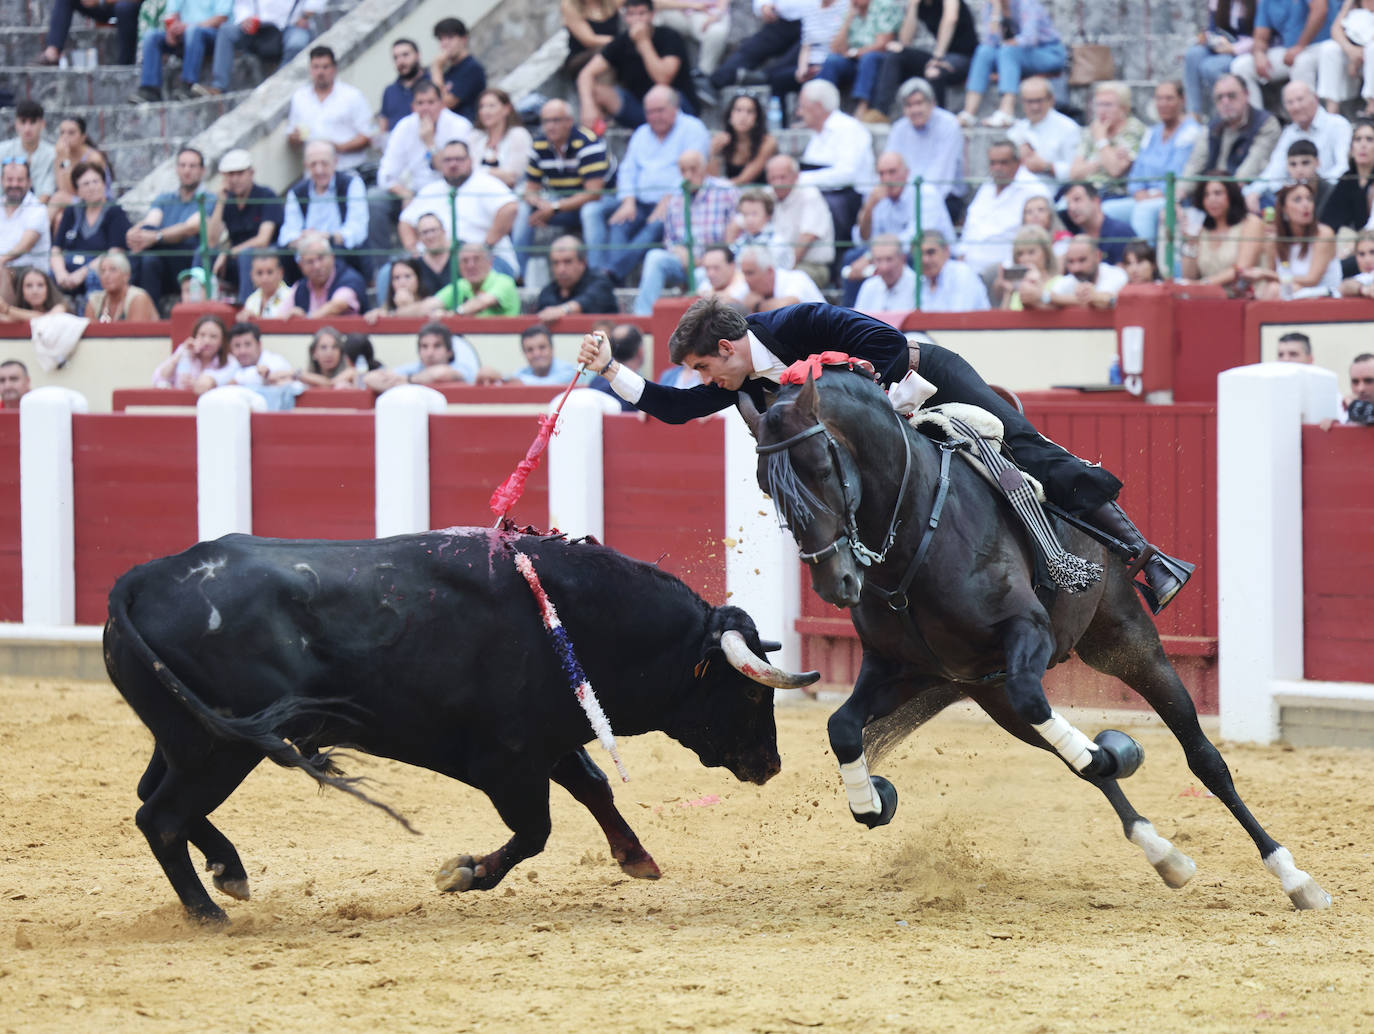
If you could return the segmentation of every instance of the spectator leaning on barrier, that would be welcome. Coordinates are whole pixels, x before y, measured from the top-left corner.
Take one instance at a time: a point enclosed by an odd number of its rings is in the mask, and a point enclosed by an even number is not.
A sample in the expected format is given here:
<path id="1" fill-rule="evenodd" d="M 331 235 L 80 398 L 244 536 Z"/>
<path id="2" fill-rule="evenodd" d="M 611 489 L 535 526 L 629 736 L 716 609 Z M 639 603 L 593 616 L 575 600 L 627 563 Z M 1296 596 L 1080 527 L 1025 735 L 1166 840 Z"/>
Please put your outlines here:
<path id="1" fill-rule="evenodd" d="M 464 337 L 454 334 L 442 324 L 436 322 L 423 325 L 417 335 L 418 361 L 389 370 L 382 368 L 370 370 L 364 377 L 364 386 L 378 394 L 399 385 L 408 383 L 426 385 L 446 383 L 476 383 L 480 363 L 476 350 Z"/>
<path id="2" fill-rule="evenodd" d="M 22 159 L 28 166 L 32 191 L 40 201 L 47 202 L 56 190 L 55 171 L 56 150 L 54 146 L 43 138 L 45 119 L 43 105 L 31 100 L 22 100 L 15 105 L 14 118 L 15 136 L 0 143 L 0 163 Z"/>
<path id="3" fill-rule="evenodd" d="M 203 154 L 194 148 L 182 147 L 175 158 L 178 190 L 158 195 L 145 215 L 126 235 L 127 249 L 139 257 L 138 284 L 160 305 L 162 296 L 176 292 L 179 273 L 190 266 L 197 246 L 203 214 L 207 217 L 215 203 L 201 187 L 205 171 Z"/>
<path id="4" fill-rule="evenodd" d="M 431 81 L 417 83 L 412 93 L 412 113 L 399 121 L 390 132 L 377 174 L 376 187 L 368 192 L 369 216 L 368 248 L 376 256 L 393 246 L 399 214 L 422 188 L 443 178 L 436 166 L 443 147 L 454 140 L 467 142 L 472 134 L 472 124 L 465 118 L 444 107 L 439 90 Z"/>
<path id="5" fill-rule="evenodd" d="M 607 197 L 595 203 L 605 213 L 607 248 L 589 252 L 589 264 L 606 272 L 617 285 L 625 284 L 646 251 L 663 237 L 662 219 L 667 197 L 679 187 L 680 177 L 676 161 L 688 150 L 709 154 L 710 133 L 699 119 L 679 108 L 676 92 L 668 86 L 656 85 L 644 96 L 645 123 L 633 132 L 621 161 L 617 179 L 616 207 L 610 211 L 611 199 Z"/>
<path id="6" fill-rule="evenodd" d="M 1127 243 L 1135 237 L 1131 225 L 1105 215 L 1103 204 L 1094 184 L 1086 182 L 1077 182 L 1069 185 L 1064 194 L 1065 209 L 1064 222 L 1073 233 L 1085 235 L 1094 240 L 1108 262 L 1114 265 L 1119 265 Z"/>
<path id="7" fill-rule="evenodd" d="M 654 304 L 668 285 L 685 286 L 689 264 L 699 261 L 705 245 L 719 242 L 725 238 L 727 226 L 737 204 L 738 192 L 728 179 L 706 176 L 707 161 L 703 153 L 689 149 L 680 156 L 678 163 L 684 186 L 668 197 L 664 220 L 663 247 L 650 250 L 646 255 L 633 311 L 638 315 L 652 314 Z M 690 218 L 693 252 L 688 254 L 688 214 Z M 690 211 L 684 201 L 683 190 L 691 194 Z"/>
<path id="8" fill-rule="evenodd" d="M 1112 307 L 1120 290 L 1127 282 L 1126 274 L 1118 266 L 1102 261 L 1095 240 L 1085 235 L 1078 235 L 1072 239 L 1064 257 L 1065 273 L 1052 281 L 1038 299 L 1022 291 L 1021 298 L 1025 308 L 1048 309 L 1085 307 L 1103 309 Z"/>
<path id="9" fill-rule="evenodd" d="M 820 302 L 825 301 L 813 280 L 801 269 L 775 269 L 770 249 L 755 245 L 743 248 L 737 259 L 737 266 L 748 287 L 748 293 L 742 303 L 747 312 L 767 311 L 802 302 Z"/>
<path id="10" fill-rule="evenodd" d="M 508 275 L 492 270 L 490 251 L 480 242 L 469 242 L 461 246 L 459 253 L 460 278 L 455 285 L 449 285 L 440 290 L 436 296 L 442 309 L 464 316 L 514 316 L 520 314 L 520 300 L 514 279 Z"/>
<path id="11" fill-rule="evenodd" d="M 1191 180 L 1209 169 L 1223 169 L 1226 174 L 1248 182 L 1257 176 L 1270 158 L 1281 131 L 1278 120 L 1268 112 L 1248 104 L 1244 84 L 1237 76 L 1228 74 L 1219 77 L 1213 90 L 1215 116 L 1208 127 L 1207 133 L 1199 138 L 1184 170 L 1184 177 Z"/>
<path id="12" fill-rule="evenodd" d="M 218 30 L 214 44 L 211 88 L 192 86 L 192 92 L 209 95 L 222 93 L 230 89 L 234 55 L 238 51 L 248 51 L 270 65 L 284 66 L 308 45 L 314 33 L 314 17 L 324 9 L 324 0 L 234 0 L 230 18 Z"/>
<path id="13" fill-rule="evenodd" d="M 284 198 L 284 216 L 278 242 L 279 247 L 296 250 L 303 235 L 312 232 L 326 236 L 333 249 L 360 249 L 367 240 L 369 220 L 366 191 L 360 176 L 339 168 L 335 145 L 326 140 L 314 140 L 305 146 L 306 175 L 289 187 Z M 356 257 L 352 263 L 357 270 L 362 268 L 362 260 Z"/>
<path id="14" fill-rule="evenodd" d="M 299 87 L 292 95 L 287 122 L 288 129 L 287 142 L 296 148 L 317 141 L 329 142 L 335 147 L 337 167 L 351 172 L 363 163 L 370 145 L 373 123 L 371 107 L 361 91 L 349 84 L 337 80 L 337 64 L 333 50 L 326 46 L 314 46 L 309 53 L 309 82 Z"/>
<path id="15" fill-rule="evenodd" d="M 614 168 L 614 159 L 609 157 L 604 140 L 575 123 L 571 107 L 564 100 L 554 99 L 546 102 L 540 110 L 540 132 L 534 137 L 523 187 L 523 200 L 515 221 L 512 238 L 519 257 L 519 271 L 522 278 L 530 256 L 529 250 L 536 229 L 547 226 L 564 233 L 580 233 L 588 247 L 598 247 L 604 243 L 606 231 L 604 214 L 598 202 Z"/>
<path id="16" fill-rule="evenodd" d="M 30 377 L 26 366 L 22 361 L 15 359 L 8 359 L 0 364 L 0 409 L 18 409 L 21 398 L 31 390 Z"/>
<path id="17" fill-rule="evenodd" d="M 830 208 L 816 187 L 798 185 L 799 167 L 795 157 L 780 154 L 773 157 L 766 165 L 765 174 L 775 201 L 773 217 L 774 243 L 782 243 L 793 248 L 793 268 L 804 272 L 818 288 L 829 282 L 830 266 L 835 257 L 834 241 L 836 232 Z M 741 252 L 736 252 L 737 262 L 741 257 Z"/>
<path id="18" fill-rule="evenodd" d="M 520 343 L 522 352 L 528 365 L 512 375 L 511 380 L 530 386 L 565 386 L 576 374 L 576 369 L 571 362 L 554 356 L 551 331 L 546 325 L 534 324 L 521 331 Z M 584 373 L 581 380 L 584 384 L 589 383 L 591 374 Z"/>
<path id="19" fill-rule="evenodd" d="M 1154 93 L 1158 121 L 1147 130 L 1126 182 L 1126 196 L 1103 201 L 1102 210 L 1110 218 L 1130 224 L 1135 236 L 1153 243 L 1157 240 L 1160 216 L 1165 204 L 1165 177 L 1169 172 L 1178 175 L 1182 173 L 1203 130 L 1184 111 L 1184 98 L 1181 84 L 1172 79 L 1158 84 Z M 1181 195 L 1187 186 L 1180 184 L 1175 193 Z"/>
<path id="20" fill-rule="evenodd" d="M 441 301 L 426 290 L 420 273 L 420 260 L 413 258 L 398 258 L 390 264 L 378 282 L 378 307 L 365 313 L 363 318 L 370 323 L 375 323 L 379 318 L 392 316 L 433 318 L 440 314 L 444 307 Z"/>
<path id="21" fill-rule="evenodd" d="M 1351 384 L 1351 394 L 1345 398 L 1342 422 L 1353 422 L 1367 425 L 1374 422 L 1374 354 L 1365 352 L 1358 355 L 1353 360 L 1349 370 L 1349 376 Z"/>
<path id="22" fill-rule="evenodd" d="M 251 253 L 250 278 L 254 289 L 249 293 L 238 316 L 240 320 L 251 318 L 286 318 L 294 307 L 295 297 L 293 289 L 285 284 L 283 263 L 279 255 L 271 251 L 261 250 Z"/>
<path id="23" fill-rule="evenodd" d="M 701 108 L 695 91 L 685 43 L 676 31 L 665 26 L 653 26 L 653 0 L 627 0 L 622 9 L 625 26 L 577 75 L 577 88 L 582 124 L 595 129 L 598 122 L 614 121 L 624 127 L 634 129 L 644 124 L 648 117 L 649 92 L 657 85 L 676 92 L 678 107 L 685 113 L 695 115 Z M 698 148 L 708 154 L 708 146 Z"/>
<path id="24" fill-rule="evenodd" d="M 458 240 L 482 242 L 492 251 L 493 267 L 510 276 L 516 274 L 516 256 L 509 236 L 519 205 L 514 193 L 502 182 L 483 170 L 474 168 L 469 147 L 462 141 L 454 140 L 445 145 L 440 152 L 440 170 L 443 178 L 423 187 L 401 213 L 397 231 L 406 252 L 413 253 L 418 239 L 418 221 L 426 214 L 437 215 L 450 238 L 453 234 L 452 219 L 456 212 Z"/>
<path id="25" fill-rule="evenodd" d="M 404 118 L 412 113 L 413 90 L 420 81 L 428 81 L 427 71 L 421 61 L 419 47 L 412 39 L 401 38 L 392 42 L 391 55 L 396 77 L 384 90 L 376 123 L 383 134 L 387 134 Z"/>
<path id="26" fill-rule="evenodd" d="M 329 240 L 320 234 L 310 233 L 300 240 L 297 261 L 304 276 L 294 287 L 294 304 L 290 316 L 322 319 L 337 315 L 361 315 L 367 308 L 367 289 L 361 275 L 344 263 L 336 261 Z"/>
<path id="27" fill-rule="evenodd" d="M 23 162 L 11 162 L 0 166 L 0 187 L 3 191 L 3 203 L 0 207 L 0 300 L 14 303 L 17 293 L 17 278 L 25 269 L 36 268 L 46 273 L 50 268 L 51 236 L 47 209 L 31 192 L 28 166 Z"/>
<path id="28" fill-rule="evenodd" d="M 209 216 L 205 237 L 215 255 L 212 272 L 234 286 L 238 302 L 241 306 L 252 290 L 251 265 L 255 251 L 272 246 L 284 222 L 283 204 L 271 189 L 255 182 L 251 155 L 247 150 L 235 148 L 225 153 L 218 164 L 221 181 L 214 207 Z"/>
<path id="29" fill-rule="evenodd" d="M 964 138 L 955 116 L 935 104 L 934 91 L 924 79 L 914 78 L 903 83 L 896 94 L 903 116 L 893 121 L 885 148 L 901 155 L 911 176 L 919 176 L 939 193 L 952 218 L 962 217 L 967 186 L 964 180 Z"/>
<path id="30" fill-rule="evenodd" d="M 543 323 L 550 323 L 564 316 L 591 313 L 612 313 L 618 311 L 613 287 L 608 277 L 602 272 L 588 267 L 583 244 L 577 238 L 566 235 L 555 240 L 549 250 L 551 281 L 541 289 L 536 302 L 538 319 Z"/>
<path id="31" fill-rule="evenodd" d="M 1050 194 L 1043 182 L 1019 162 L 1016 145 L 1005 137 L 988 144 L 987 152 L 990 180 L 979 187 L 966 211 L 962 234 L 955 252 L 986 278 L 995 274 L 996 268 L 1010 260 L 1012 238 L 1021 224 L 1026 201 L 1032 197 L 1049 198 Z"/>
<path id="32" fill-rule="evenodd" d="M 7 322 L 28 321 L 51 312 L 67 312 L 67 306 L 62 294 L 50 276 L 33 266 L 19 272 L 15 289 L 16 299 L 12 304 L 0 297 L 0 321 Z"/>

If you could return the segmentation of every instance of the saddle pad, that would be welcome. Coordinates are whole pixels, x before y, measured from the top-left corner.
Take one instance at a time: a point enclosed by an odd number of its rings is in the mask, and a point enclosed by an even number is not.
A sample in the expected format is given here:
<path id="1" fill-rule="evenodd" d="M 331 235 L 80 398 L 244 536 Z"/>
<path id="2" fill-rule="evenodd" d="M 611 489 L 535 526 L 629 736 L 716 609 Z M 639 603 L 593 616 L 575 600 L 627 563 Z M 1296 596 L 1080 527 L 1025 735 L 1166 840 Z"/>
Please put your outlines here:
<path id="1" fill-rule="evenodd" d="M 995 415 L 979 407 L 963 403 L 947 403 L 928 409 L 920 409 L 909 416 L 909 422 L 920 432 L 945 441 L 967 441 L 967 437 L 954 428 L 953 421 L 958 420 L 977 433 L 981 439 L 1002 443 L 1004 433 L 1003 425 Z M 958 449 L 959 454 L 991 484 L 1002 490 L 999 480 L 988 468 L 974 447 Z M 1042 483 L 1021 469 L 1022 476 L 1031 487 L 1037 500 L 1043 504 L 1046 500 Z"/>

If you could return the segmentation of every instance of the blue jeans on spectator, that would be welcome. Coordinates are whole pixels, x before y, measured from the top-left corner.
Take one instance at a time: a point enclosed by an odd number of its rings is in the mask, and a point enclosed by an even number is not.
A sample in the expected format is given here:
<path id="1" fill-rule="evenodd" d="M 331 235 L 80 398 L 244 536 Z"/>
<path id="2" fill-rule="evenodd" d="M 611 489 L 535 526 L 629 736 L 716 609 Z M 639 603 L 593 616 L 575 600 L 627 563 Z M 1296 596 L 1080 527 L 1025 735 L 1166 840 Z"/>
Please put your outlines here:
<path id="1" fill-rule="evenodd" d="M 605 213 L 598 207 L 600 202 L 595 201 L 585 204 L 575 211 L 561 211 L 553 214 L 547 226 L 558 231 L 560 236 L 564 234 L 580 235 L 587 249 L 600 248 L 605 244 L 606 236 Z M 519 277 L 523 280 L 529 260 L 534 257 L 530 251 L 536 228 L 530 224 L 531 206 L 521 201 L 511 233 L 512 243 L 516 249 L 519 268 Z"/>
<path id="2" fill-rule="evenodd" d="M 997 71 L 999 92 L 1004 95 L 1017 93 L 1023 75 L 1050 75 L 1060 72 L 1067 63 L 1067 52 L 1062 42 L 1057 41 L 1028 47 L 1007 44 L 995 45 L 980 43 L 974 51 L 967 78 L 966 90 L 980 94 L 986 93 L 993 68 Z"/>
<path id="3" fill-rule="evenodd" d="M 254 35 L 247 34 L 239 24 L 230 21 L 220 26 L 214 45 L 212 64 L 212 85 L 225 92 L 230 89 L 234 53 L 238 50 L 249 51 L 265 61 L 286 65 L 309 43 L 313 35 L 313 28 L 302 28 L 293 24 L 282 30 L 264 23 Z"/>
<path id="4" fill-rule="evenodd" d="M 1212 90 L 1217 80 L 1229 71 L 1234 55 L 1221 53 L 1213 53 L 1205 44 L 1197 43 L 1188 48 L 1185 54 L 1185 69 L 1184 78 L 1186 109 L 1189 113 L 1206 114 L 1212 110 Z"/>
<path id="5" fill-rule="evenodd" d="M 113 3 L 103 2 L 91 7 L 80 6 L 80 12 L 95 21 L 107 24 L 113 19 L 116 24 L 118 43 L 116 63 L 122 65 L 133 65 L 136 59 L 138 36 L 138 11 L 142 0 L 120 0 Z M 75 8 L 75 0 L 54 0 L 49 19 L 49 27 L 45 44 L 61 51 L 65 46 Z"/>
<path id="6" fill-rule="evenodd" d="M 623 285 L 639 263 L 644 252 L 663 239 L 664 229 L 662 221 L 650 222 L 648 218 L 656 205 L 636 199 L 634 217 L 627 222 L 611 225 L 608 221 L 620 202 L 612 195 L 592 203 L 598 206 L 606 223 L 606 247 L 588 251 L 588 264 L 607 273 L 617 285 Z"/>
<path id="7" fill-rule="evenodd" d="M 1162 197 L 1154 197 L 1136 200 L 1128 196 L 1102 200 L 1102 208 L 1104 215 L 1130 223 L 1136 237 L 1145 239 L 1154 247 L 1158 237 L 1159 218 L 1166 200 Z"/>
<path id="8" fill-rule="evenodd" d="M 667 249 L 656 248 L 649 251 L 645 257 L 638 293 L 635 298 L 632 311 L 636 315 L 652 315 L 654 304 L 667 286 L 680 286 L 686 283 L 686 273 L 675 253 Z"/>
<path id="9" fill-rule="evenodd" d="M 160 90 L 163 80 L 162 63 L 164 54 L 173 53 L 183 54 L 181 80 L 188 85 L 198 82 L 204 60 L 215 44 L 218 29 L 201 26 L 193 26 L 186 29 L 183 44 L 172 45 L 167 42 L 165 31 L 159 29 L 148 34 L 144 41 L 140 86 Z"/>
<path id="10" fill-rule="evenodd" d="M 869 52 L 856 60 L 843 55 L 833 53 L 827 56 L 817 77 L 832 82 L 842 91 L 852 83 L 851 96 L 872 106 L 875 96 L 878 77 L 886 51 Z"/>

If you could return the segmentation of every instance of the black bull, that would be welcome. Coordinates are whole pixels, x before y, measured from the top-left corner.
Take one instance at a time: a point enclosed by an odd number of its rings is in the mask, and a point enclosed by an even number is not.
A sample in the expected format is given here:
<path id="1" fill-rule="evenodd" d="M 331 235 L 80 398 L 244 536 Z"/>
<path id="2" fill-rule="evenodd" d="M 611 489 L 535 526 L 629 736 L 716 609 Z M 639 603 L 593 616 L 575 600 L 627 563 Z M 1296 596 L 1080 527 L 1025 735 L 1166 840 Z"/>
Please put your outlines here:
<path id="1" fill-rule="evenodd" d="M 530 556 L 616 736 L 662 731 L 693 750 L 707 766 L 724 766 L 740 779 L 762 784 L 779 770 L 772 692 L 762 685 L 799 686 L 819 676 L 786 674 L 761 659 L 766 650 L 750 617 L 737 607 L 712 608 L 675 577 L 595 544 L 465 528 L 374 541 L 340 542 L 275 540 L 233 535 L 136 567 L 119 579 L 111 593 L 103 646 L 109 677 L 156 738 L 153 757 L 138 787 L 137 823 L 188 912 L 203 919 L 224 919 L 190 864 L 188 842 L 201 850 L 218 889 L 241 900 L 249 895 L 245 870 L 232 843 L 207 819 L 265 756 L 395 813 L 338 773 L 328 749 L 340 744 L 446 774 L 484 791 L 514 835 L 504 846 L 480 858 L 458 857 L 440 877 L 445 890 L 490 889 L 519 861 L 541 852 L 550 833 L 549 780 L 558 782 L 590 810 L 605 832 L 613 855 L 632 876 L 656 877 L 659 870 L 614 806 L 608 783 L 581 746 L 594 737 L 527 585 L 512 563 L 514 549 Z"/>

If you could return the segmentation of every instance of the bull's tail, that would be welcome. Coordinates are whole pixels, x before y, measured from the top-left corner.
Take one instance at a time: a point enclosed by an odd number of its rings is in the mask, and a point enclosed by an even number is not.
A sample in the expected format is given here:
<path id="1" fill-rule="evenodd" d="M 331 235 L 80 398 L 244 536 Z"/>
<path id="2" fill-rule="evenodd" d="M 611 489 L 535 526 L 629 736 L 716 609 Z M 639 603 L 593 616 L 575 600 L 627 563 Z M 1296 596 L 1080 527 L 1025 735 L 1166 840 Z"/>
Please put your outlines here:
<path id="1" fill-rule="evenodd" d="M 130 616 L 131 594 L 127 579 L 121 579 L 111 592 L 108 619 L 104 635 L 104 652 L 108 674 L 118 686 L 111 655 L 111 636 L 118 636 L 147 667 L 172 697 L 213 737 L 251 746 L 280 767 L 301 769 L 322 786 L 340 790 L 382 811 L 412 833 L 418 833 L 406 817 L 387 804 L 374 798 L 360 788 L 361 778 L 343 776 L 331 761 L 329 752 L 305 754 L 293 743 L 282 736 L 278 730 L 293 720 L 336 717 L 351 704 L 344 698 L 309 699 L 300 697 L 284 697 L 256 714 L 239 717 L 222 714 L 207 705 L 167 666 L 146 641 Z"/>

